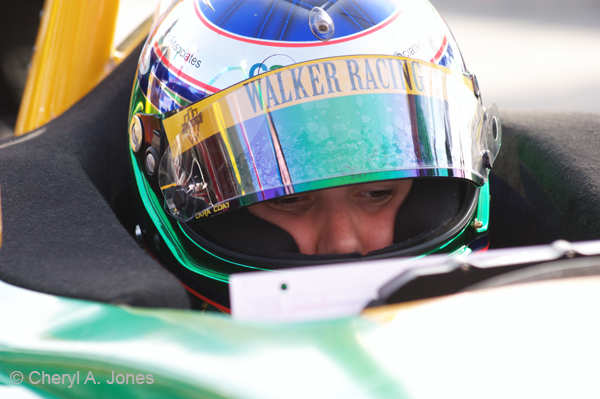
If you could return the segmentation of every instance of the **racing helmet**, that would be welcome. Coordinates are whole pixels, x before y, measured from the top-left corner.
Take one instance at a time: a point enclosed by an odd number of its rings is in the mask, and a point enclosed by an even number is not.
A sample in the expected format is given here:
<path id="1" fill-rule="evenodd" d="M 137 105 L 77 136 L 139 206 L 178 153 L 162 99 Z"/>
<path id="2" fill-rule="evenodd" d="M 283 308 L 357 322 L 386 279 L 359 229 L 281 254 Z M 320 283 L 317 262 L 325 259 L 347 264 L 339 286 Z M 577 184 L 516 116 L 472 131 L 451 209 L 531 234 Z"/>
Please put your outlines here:
<path id="1" fill-rule="evenodd" d="M 180 279 L 189 292 L 225 311 L 229 307 L 228 280 L 232 273 L 336 262 L 441 253 L 465 253 L 487 247 L 489 199 L 488 173 L 500 148 L 501 127 L 496 107 L 484 108 L 475 76 L 467 70 L 456 42 L 442 18 L 427 0 L 314 1 L 208 0 L 175 0 L 156 22 L 141 53 L 134 83 L 129 114 L 129 143 L 140 235 L 154 256 Z M 265 201 L 315 190 L 394 179 L 413 179 L 413 185 L 396 218 L 393 245 L 368 254 L 301 255 L 292 237 L 280 228 L 253 215 L 246 207 Z"/>

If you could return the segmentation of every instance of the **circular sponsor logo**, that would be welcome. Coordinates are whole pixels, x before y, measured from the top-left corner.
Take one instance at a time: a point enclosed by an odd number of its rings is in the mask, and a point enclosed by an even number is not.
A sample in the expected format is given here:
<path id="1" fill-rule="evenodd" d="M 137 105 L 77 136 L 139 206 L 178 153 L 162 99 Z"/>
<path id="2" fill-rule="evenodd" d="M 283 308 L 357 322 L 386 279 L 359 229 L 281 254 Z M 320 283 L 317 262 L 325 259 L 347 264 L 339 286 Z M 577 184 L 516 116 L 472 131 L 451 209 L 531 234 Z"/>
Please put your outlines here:
<path id="1" fill-rule="evenodd" d="M 251 66 L 249 73 L 249 77 L 255 76 L 261 73 L 276 69 L 286 66 L 291 65 L 297 62 L 291 57 L 287 55 L 281 54 L 275 54 L 268 57 L 264 60 Z"/>

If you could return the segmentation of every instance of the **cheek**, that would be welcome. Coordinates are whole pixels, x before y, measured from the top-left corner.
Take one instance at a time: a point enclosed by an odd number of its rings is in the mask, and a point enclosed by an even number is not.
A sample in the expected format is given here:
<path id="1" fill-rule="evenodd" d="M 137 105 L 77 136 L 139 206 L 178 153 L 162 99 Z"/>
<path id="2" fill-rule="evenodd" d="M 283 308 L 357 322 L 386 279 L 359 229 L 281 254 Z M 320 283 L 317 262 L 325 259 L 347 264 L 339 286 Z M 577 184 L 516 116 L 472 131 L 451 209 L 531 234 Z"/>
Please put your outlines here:
<path id="1" fill-rule="evenodd" d="M 397 210 L 386 210 L 386 211 L 373 215 L 366 215 L 360 222 L 363 227 L 363 239 L 364 251 L 366 253 L 387 247 L 393 244 L 395 221 Z"/>

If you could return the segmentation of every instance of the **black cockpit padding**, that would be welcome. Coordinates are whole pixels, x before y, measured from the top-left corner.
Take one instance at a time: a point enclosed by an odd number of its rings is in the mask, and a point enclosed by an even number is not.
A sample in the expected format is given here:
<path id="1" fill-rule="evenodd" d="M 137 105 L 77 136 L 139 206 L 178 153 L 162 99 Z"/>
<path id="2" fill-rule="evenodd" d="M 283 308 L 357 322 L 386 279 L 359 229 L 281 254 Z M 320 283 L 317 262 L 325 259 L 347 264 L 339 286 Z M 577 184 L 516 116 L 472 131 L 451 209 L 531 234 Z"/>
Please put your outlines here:
<path id="1" fill-rule="evenodd" d="M 502 147 L 492 170 L 490 180 L 491 197 L 490 248 L 495 248 L 547 244 L 555 240 L 582 241 L 600 239 L 600 114 L 525 111 L 500 109 L 503 130 Z"/>
<path id="2" fill-rule="evenodd" d="M 55 295 L 99 301 L 153 307 L 189 308 L 189 300 L 185 290 L 174 277 L 138 246 L 132 235 L 135 224 L 128 158 L 128 141 L 127 124 L 130 95 L 141 45 L 97 87 L 62 115 L 36 131 L 0 143 L 0 179 L 2 191 L 3 242 L 0 251 L 0 279 L 11 284 Z"/>

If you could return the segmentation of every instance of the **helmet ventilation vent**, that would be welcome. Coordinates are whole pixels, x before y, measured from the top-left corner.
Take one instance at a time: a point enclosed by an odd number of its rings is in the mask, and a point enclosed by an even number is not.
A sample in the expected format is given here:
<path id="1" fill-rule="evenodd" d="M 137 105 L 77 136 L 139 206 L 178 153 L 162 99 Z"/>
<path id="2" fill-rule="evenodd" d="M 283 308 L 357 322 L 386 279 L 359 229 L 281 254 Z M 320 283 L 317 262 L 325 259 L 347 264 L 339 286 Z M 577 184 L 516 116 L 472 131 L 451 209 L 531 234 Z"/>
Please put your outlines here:
<path id="1" fill-rule="evenodd" d="M 326 11 L 319 7 L 315 7 L 310 11 L 309 21 L 309 25 L 312 32 L 318 39 L 322 41 L 326 41 L 330 40 L 333 36 L 335 31 L 335 27 L 333 21 L 329 15 Z"/>

